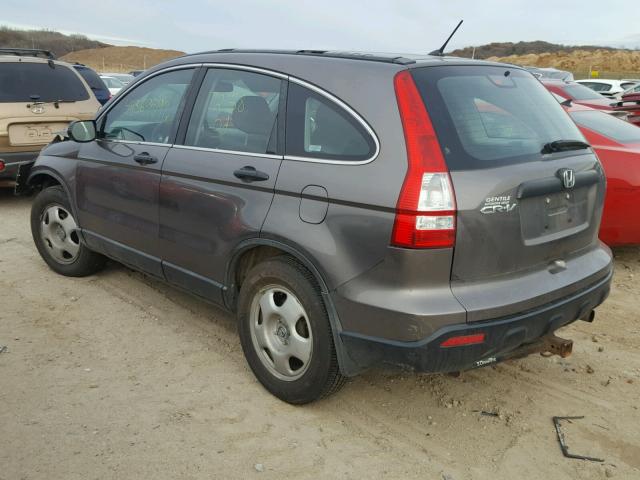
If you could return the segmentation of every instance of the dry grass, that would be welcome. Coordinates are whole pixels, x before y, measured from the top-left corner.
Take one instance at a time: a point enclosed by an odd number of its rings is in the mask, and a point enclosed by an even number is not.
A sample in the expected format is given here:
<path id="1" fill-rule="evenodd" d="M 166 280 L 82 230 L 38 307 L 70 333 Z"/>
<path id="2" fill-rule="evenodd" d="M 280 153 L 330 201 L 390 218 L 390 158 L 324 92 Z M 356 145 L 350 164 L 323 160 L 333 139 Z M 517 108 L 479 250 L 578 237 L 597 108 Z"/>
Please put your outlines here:
<path id="1" fill-rule="evenodd" d="M 173 50 L 166 50 L 129 46 L 113 46 L 104 48 L 81 50 L 70 53 L 61 58 L 61 60 L 73 63 L 74 62 L 82 63 L 100 72 L 128 72 L 132 70 L 143 69 L 148 68 L 162 62 L 185 54 L 184 52 Z"/>
<path id="2" fill-rule="evenodd" d="M 584 78 L 588 76 L 590 69 L 599 71 L 602 78 L 630 78 L 640 76 L 640 51 L 615 50 L 615 51 L 599 49 L 594 51 L 578 50 L 570 52 L 563 51 L 551 53 L 512 55 L 504 57 L 491 57 L 489 60 L 527 66 L 552 67 L 573 72 L 576 78 Z"/>

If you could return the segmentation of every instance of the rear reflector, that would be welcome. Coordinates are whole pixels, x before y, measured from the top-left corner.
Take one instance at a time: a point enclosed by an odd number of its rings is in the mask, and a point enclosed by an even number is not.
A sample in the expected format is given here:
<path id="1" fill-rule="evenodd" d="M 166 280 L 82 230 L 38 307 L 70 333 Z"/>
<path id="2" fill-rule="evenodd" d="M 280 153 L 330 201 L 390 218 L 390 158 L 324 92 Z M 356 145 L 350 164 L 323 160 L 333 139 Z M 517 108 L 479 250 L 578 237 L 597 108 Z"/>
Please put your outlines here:
<path id="1" fill-rule="evenodd" d="M 1 159 L 0 161 L 0 172 L 4 170 L 5 168 L 5 164 Z"/>
<path id="2" fill-rule="evenodd" d="M 456 208 L 454 191 L 444 158 L 432 124 L 410 72 L 406 69 L 395 76 L 394 83 L 399 111 L 402 122 L 407 150 L 408 168 L 396 207 L 396 215 L 391 245 L 408 248 L 442 248 L 451 247 L 455 244 L 456 222 Z"/>
<path id="3" fill-rule="evenodd" d="M 478 334 L 468 335 L 452 337 L 448 339 L 441 343 L 440 347 L 455 347 L 469 345 L 484 343 L 485 339 L 485 333 L 480 333 Z"/>

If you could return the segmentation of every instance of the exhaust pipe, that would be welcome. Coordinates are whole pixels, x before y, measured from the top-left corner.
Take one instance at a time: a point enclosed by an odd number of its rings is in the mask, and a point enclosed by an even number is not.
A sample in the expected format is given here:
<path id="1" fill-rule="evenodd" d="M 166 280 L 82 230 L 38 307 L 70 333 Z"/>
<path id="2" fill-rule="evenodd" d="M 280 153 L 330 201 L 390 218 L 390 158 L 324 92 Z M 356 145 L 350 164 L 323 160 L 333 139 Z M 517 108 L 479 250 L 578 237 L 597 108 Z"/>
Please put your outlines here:
<path id="1" fill-rule="evenodd" d="M 581 317 L 580 316 L 580 320 L 591 323 L 594 321 L 595 317 L 595 310 L 591 310 L 586 314 Z"/>

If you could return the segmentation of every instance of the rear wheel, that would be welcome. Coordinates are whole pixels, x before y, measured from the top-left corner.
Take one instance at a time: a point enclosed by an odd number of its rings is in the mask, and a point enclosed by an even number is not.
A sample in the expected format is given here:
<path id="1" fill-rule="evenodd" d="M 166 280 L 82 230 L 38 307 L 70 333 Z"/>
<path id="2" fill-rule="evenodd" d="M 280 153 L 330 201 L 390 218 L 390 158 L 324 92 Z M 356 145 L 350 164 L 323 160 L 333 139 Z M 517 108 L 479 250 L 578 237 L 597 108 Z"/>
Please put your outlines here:
<path id="1" fill-rule="evenodd" d="M 41 191 L 34 200 L 31 212 L 31 228 L 34 242 L 41 256 L 52 270 L 63 275 L 78 277 L 90 275 L 101 269 L 104 265 L 106 258 L 90 250 L 80 241 L 79 230 L 67 197 L 61 186 L 52 186 Z"/>
<path id="2" fill-rule="evenodd" d="M 346 381 L 340 373 L 331 328 L 325 306 L 314 278 L 306 269 L 289 257 L 281 256 L 261 263 L 251 269 L 244 281 L 240 292 L 238 314 L 240 338 L 245 355 L 252 370 L 264 387 L 280 399 L 293 404 L 308 403 L 336 392 Z"/>

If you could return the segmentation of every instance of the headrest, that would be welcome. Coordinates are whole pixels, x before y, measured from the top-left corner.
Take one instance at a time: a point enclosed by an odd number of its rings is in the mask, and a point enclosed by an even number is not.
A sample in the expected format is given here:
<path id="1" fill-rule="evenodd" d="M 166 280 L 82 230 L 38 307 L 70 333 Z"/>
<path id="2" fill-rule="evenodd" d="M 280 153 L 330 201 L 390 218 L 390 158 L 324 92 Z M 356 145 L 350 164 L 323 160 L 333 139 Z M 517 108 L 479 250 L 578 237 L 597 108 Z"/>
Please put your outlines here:
<path id="1" fill-rule="evenodd" d="M 273 125 L 275 114 L 270 110 L 266 101 L 262 96 L 243 96 L 237 102 L 232 114 L 232 120 L 235 127 L 249 134 L 257 134 L 270 135 Z"/>

